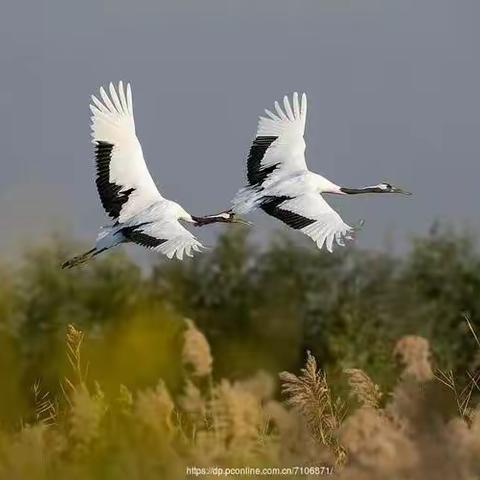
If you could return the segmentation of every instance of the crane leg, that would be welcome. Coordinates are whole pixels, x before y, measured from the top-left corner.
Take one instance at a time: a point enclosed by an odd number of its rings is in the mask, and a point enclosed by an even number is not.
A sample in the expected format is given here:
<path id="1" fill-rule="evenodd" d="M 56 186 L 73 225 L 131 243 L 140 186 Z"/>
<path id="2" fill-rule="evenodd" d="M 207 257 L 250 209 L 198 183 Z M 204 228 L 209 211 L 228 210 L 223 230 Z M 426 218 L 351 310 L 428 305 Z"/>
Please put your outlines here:
<path id="1" fill-rule="evenodd" d="M 94 248 L 80 255 L 74 257 L 67 261 L 62 264 L 61 269 L 70 269 L 84 263 L 88 261 L 97 255 L 101 253 L 107 249 L 96 250 L 98 249 Z"/>

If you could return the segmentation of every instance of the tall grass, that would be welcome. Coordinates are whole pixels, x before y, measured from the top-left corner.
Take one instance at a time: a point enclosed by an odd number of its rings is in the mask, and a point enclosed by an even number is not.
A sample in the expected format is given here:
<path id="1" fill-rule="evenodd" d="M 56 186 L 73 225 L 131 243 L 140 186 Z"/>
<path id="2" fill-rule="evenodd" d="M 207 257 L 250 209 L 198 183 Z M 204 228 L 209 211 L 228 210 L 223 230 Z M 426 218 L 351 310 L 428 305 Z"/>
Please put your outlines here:
<path id="1" fill-rule="evenodd" d="M 184 479 L 187 467 L 286 467 L 301 466 L 326 467 L 339 479 L 472 479 L 480 476 L 480 411 L 472 399 L 477 382 L 473 374 L 467 388 L 459 391 L 448 372 L 437 372 L 432 364 L 428 341 L 420 337 L 405 337 L 398 341 L 392 356 L 399 363 L 400 375 L 392 391 L 384 393 L 366 373 L 356 368 L 344 371 L 350 394 L 340 399 L 329 385 L 327 375 L 318 369 L 316 359 L 309 353 L 304 367 L 298 374 L 283 372 L 276 379 L 262 371 L 244 380 L 213 379 L 215 364 L 207 339 L 191 320 L 186 320 L 181 355 L 184 366 L 183 385 L 179 393 L 172 393 L 161 378 L 155 387 L 131 390 L 119 383 L 115 395 L 106 395 L 99 384 L 90 375 L 89 359 L 84 354 L 93 340 L 71 324 L 66 332 L 65 352 L 70 368 L 65 378 L 59 378 L 62 393 L 54 398 L 36 382 L 31 392 L 36 416 L 16 430 L 0 429 L 0 480 L 101 479 Z M 271 478 L 289 478 L 284 475 Z"/>

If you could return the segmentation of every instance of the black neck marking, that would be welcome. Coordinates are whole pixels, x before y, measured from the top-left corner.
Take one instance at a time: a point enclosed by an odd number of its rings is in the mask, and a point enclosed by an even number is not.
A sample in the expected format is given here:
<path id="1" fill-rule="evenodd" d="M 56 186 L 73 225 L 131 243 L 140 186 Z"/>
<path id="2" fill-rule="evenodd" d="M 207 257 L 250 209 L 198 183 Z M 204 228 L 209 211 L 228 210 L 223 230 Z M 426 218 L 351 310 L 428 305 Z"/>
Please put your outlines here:
<path id="1" fill-rule="evenodd" d="M 341 191 L 346 194 L 354 194 L 375 193 L 384 193 L 386 192 L 378 187 L 373 187 L 353 188 L 341 187 L 340 190 Z"/>
<path id="2" fill-rule="evenodd" d="M 214 223 L 231 223 L 233 215 L 229 214 L 229 218 L 220 217 L 220 216 L 203 217 L 191 216 L 194 221 L 196 226 L 202 226 Z"/>

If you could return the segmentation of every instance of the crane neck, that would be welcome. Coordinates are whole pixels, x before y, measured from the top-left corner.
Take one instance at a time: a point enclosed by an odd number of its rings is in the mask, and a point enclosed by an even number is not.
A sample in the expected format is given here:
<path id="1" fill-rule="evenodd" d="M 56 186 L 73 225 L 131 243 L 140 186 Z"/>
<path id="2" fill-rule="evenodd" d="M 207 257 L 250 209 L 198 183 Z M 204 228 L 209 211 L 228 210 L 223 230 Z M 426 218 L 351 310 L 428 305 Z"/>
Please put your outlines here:
<path id="1" fill-rule="evenodd" d="M 214 223 L 233 223 L 232 221 L 234 216 L 232 212 L 226 211 L 228 212 L 223 212 L 219 214 L 201 217 L 192 215 L 192 219 L 196 226 L 202 226 Z"/>
<path id="2" fill-rule="evenodd" d="M 340 191 L 345 194 L 353 195 L 357 194 L 378 193 L 386 193 L 382 189 L 377 186 L 368 186 L 366 187 L 358 188 L 340 187 Z"/>
<path id="3" fill-rule="evenodd" d="M 197 226 L 202 226 L 214 223 L 234 223 L 246 225 L 251 225 L 250 222 L 244 220 L 240 218 L 231 210 L 227 210 L 218 214 L 206 216 L 202 217 L 192 216 L 193 223 Z"/>

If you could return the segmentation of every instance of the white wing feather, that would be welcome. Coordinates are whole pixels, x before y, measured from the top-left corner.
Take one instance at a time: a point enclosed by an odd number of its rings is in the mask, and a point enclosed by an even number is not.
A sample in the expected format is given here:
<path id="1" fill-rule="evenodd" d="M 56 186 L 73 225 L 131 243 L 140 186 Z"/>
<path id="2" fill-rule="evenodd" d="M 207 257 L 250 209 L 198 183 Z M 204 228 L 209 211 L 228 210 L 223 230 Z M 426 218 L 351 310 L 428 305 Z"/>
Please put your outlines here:
<path id="1" fill-rule="evenodd" d="M 261 167 L 266 168 L 273 165 L 278 165 L 277 169 L 293 171 L 306 170 L 307 168 L 304 155 L 306 146 L 304 139 L 304 135 L 307 111 L 307 102 L 306 93 L 302 94 L 301 101 L 299 103 L 298 92 L 293 93 L 293 109 L 290 103 L 289 99 L 286 95 L 283 101 L 284 107 L 284 111 L 279 103 L 275 101 L 275 106 L 276 114 L 266 109 L 265 112 L 268 117 L 260 116 L 257 129 L 257 137 L 271 136 L 278 137 L 271 145 L 266 152 L 261 162 Z"/>
<path id="2" fill-rule="evenodd" d="M 101 101 L 93 95 L 90 107 L 92 114 L 91 121 L 92 143 L 105 142 L 113 145 L 109 168 L 109 181 L 121 188 L 120 193 L 133 189 L 128 196 L 128 200 L 122 206 L 118 221 L 124 222 L 154 202 L 162 198 L 147 168 L 140 143 L 136 135 L 133 111 L 133 104 L 130 84 L 127 84 L 125 92 L 122 82 L 119 82 L 117 91 L 111 82 L 109 88 L 110 97 L 102 86 L 100 90 Z"/>
<path id="3" fill-rule="evenodd" d="M 316 244 L 320 250 L 325 244 L 328 251 L 332 252 L 334 243 L 344 246 L 344 239 L 351 239 L 354 231 L 350 226 L 345 223 L 337 212 L 333 210 L 321 195 L 314 193 L 307 193 L 286 201 L 280 205 L 280 209 L 292 212 L 308 219 L 315 220 L 315 222 L 299 230 L 310 237 Z"/>
<path id="4" fill-rule="evenodd" d="M 165 242 L 151 249 L 165 255 L 170 259 L 175 256 L 181 261 L 184 255 L 193 256 L 193 252 L 200 251 L 203 247 L 201 243 L 196 239 L 194 235 L 182 226 L 177 220 L 172 219 L 154 222 L 141 227 L 141 232 L 149 236 Z"/>
<path id="5" fill-rule="evenodd" d="M 169 258 L 177 257 L 182 260 L 184 255 L 191 256 L 194 251 L 199 251 L 202 247 L 201 243 L 197 240 L 193 234 L 189 231 L 179 222 L 179 218 L 187 218 L 188 214 L 179 204 L 166 199 L 162 199 L 132 218 L 127 222 L 119 226 L 119 230 L 126 238 L 129 241 L 164 254 Z"/>

